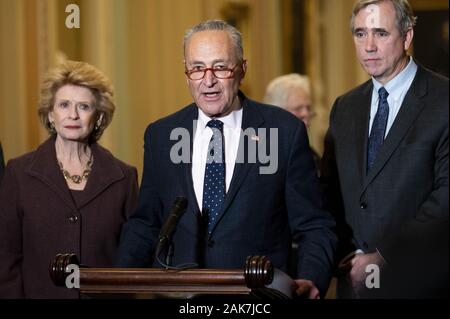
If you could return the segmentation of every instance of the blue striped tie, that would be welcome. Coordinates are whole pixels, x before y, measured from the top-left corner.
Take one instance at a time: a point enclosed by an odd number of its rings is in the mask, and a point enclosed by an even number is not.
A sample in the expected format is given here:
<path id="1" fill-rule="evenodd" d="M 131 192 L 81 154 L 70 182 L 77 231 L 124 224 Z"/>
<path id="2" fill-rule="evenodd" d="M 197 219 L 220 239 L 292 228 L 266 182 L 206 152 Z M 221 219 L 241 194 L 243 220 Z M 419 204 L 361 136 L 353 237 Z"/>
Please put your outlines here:
<path id="1" fill-rule="evenodd" d="M 389 94 L 383 86 L 378 90 L 379 96 L 379 100 L 378 109 L 373 122 L 368 145 L 367 167 L 367 171 L 369 171 L 373 164 L 380 148 L 384 141 L 385 134 L 389 112 L 389 105 L 387 99 Z"/>
<path id="2" fill-rule="evenodd" d="M 211 233 L 213 227 L 217 220 L 219 211 L 224 201 L 225 193 L 225 157 L 223 131 L 223 123 L 219 120 L 210 120 L 207 124 L 213 131 L 213 136 L 212 136 L 209 144 L 204 178 L 203 199 L 203 213 L 208 215 L 208 232 Z"/>

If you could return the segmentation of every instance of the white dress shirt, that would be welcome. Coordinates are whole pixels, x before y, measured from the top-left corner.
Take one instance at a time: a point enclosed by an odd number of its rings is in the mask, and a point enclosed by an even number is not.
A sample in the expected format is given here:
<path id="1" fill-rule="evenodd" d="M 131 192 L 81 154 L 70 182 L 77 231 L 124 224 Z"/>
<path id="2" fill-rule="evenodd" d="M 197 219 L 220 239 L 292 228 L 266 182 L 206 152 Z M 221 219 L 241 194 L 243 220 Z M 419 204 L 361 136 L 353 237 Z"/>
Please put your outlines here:
<path id="1" fill-rule="evenodd" d="M 213 133 L 212 129 L 206 126 L 207 124 L 212 118 L 209 117 L 198 108 L 199 115 L 194 135 L 192 159 L 192 176 L 194 189 L 200 211 L 202 210 L 203 190 L 208 146 Z M 241 109 L 232 112 L 224 117 L 218 118 L 214 118 L 224 123 L 225 154 L 225 172 L 226 192 L 228 191 L 232 178 L 239 145 L 239 141 L 241 132 L 242 120 L 242 107 Z"/>
<path id="2" fill-rule="evenodd" d="M 410 56 L 410 60 L 406 68 L 383 86 L 389 94 L 387 99 L 389 106 L 389 111 L 387 124 L 385 134 L 386 137 L 401 107 L 406 94 L 408 91 L 415 77 L 417 70 L 417 65 Z M 372 99 L 370 112 L 369 135 L 370 136 L 372 125 L 378 108 L 379 98 L 378 91 L 383 85 L 372 77 L 373 87 Z"/>

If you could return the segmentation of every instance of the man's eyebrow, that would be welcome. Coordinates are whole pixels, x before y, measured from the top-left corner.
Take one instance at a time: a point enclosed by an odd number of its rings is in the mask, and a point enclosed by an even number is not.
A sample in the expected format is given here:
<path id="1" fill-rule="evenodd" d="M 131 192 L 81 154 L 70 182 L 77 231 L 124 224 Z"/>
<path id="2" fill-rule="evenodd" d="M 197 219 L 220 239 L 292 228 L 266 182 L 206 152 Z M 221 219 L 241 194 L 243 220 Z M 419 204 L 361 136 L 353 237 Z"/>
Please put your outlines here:
<path id="1" fill-rule="evenodd" d="M 367 32 L 367 28 L 357 27 L 359 28 L 355 28 L 353 31 L 354 33 L 364 31 L 362 32 Z"/>
<path id="2" fill-rule="evenodd" d="M 389 32 L 384 28 L 368 28 L 358 27 L 360 28 L 355 28 L 353 32 L 355 33 L 358 32 Z"/>
<path id="3" fill-rule="evenodd" d="M 215 59 L 217 60 L 213 60 L 212 64 L 221 63 L 227 62 L 227 60 L 223 59 Z"/>
<path id="4" fill-rule="evenodd" d="M 382 28 L 374 28 L 373 31 L 378 32 L 387 32 L 388 34 L 388 31 L 386 29 Z"/>

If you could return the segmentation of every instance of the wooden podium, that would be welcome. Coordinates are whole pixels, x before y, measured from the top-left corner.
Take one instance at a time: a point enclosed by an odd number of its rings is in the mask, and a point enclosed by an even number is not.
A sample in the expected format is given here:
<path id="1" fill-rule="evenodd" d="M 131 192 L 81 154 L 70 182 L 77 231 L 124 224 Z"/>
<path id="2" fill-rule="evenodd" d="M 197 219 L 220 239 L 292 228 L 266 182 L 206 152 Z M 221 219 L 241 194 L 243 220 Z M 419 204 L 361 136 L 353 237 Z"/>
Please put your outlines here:
<path id="1" fill-rule="evenodd" d="M 285 273 L 275 268 L 265 256 L 248 256 L 244 270 L 236 269 L 202 269 L 172 270 L 149 268 L 91 268 L 75 267 L 79 272 L 79 290 L 81 294 L 96 298 L 101 296 L 132 298 L 186 298 L 205 297 L 217 295 L 228 295 L 253 298 L 289 299 L 295 297 L 296 283 Z M 50 275 L 55 285 L 65 287 L 66 279 L 73 272 L 68 270 L 69 265 L 79 266 L 78 258 L 72 254 L 58 254 L 50 266 Z"/>

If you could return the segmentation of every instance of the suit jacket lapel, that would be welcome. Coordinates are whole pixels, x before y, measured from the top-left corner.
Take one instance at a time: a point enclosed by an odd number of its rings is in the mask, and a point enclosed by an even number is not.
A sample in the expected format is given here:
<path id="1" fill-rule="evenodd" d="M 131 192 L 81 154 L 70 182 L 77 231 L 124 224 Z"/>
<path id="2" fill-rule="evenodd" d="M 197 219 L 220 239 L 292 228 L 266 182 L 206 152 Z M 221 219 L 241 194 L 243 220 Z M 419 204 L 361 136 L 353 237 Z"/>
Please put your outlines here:
<path id="1" fill-rule="evenodd" d="M 379 173 L 397 148 L 411 126 L 425 105 L 419 99 L 427 93 L 427 82 L 422 73 L 423 71 L 419 65 L 416 77 L 406 95 L 399 112 L 380 150 L 370 171 L 369 171 L 362 190 L 364 192 L 367 187 L 370 183 Z"/>
<path id="2" fill-rule="evenodd" d="M 248 163 L 248 161 L 244 161 L 244 163 L 236 163 L 234 169 L 233 175 L 229 189 L 225 197 L 225 201 L 219 212 L 215 225 L 213 225 L 212 232 L 213 232 L 217 225 L 219 223 L 229 207 L 246 177 L 250 169 L 256 163 Z M 244 131 L 249 128 L 253 128 L 257 133 L 257 129 L 264 123 L 264 120 L 254 105 L 241 93 L 240 94 L 243 108 L 242 129 Z M 247 149 L 245 146 L 244 140 L 241 136 L 238 149 L 238 154 L 247 154 Z M 257 143 L 251 139 L 248 139 L 248 143 Z"/>
<path id="3" fill-rule="evenodd" d="M 190 158 L 188 163 L 182 163 L 182 167 L 183 175 L 180 180 L 184 181 L 184 188 L 186 191 L 188 201 L 193 203 L 194 210 L 192 211 L 194 214 L 198 214 L 200 210 L 198 204 L 193 185 L 192 172 L 192 163 L 193 145 L 193 141 L 195 134 L 195 130 L 194 123 L 198 118 L 198 110 L 195 105 L 191 105 L 191 110 L 189 111 L 187 116 L 180 121 L 180 127 L 186 128 L 189 132 L 189 136 L 190 144 L 189 154 Z"/>
<path id="4" fill-rule="evenodd" d="M 367 167 L 367 153 L 368 133 L 370 110 L 373 86 L 372 81 L 369 80 L 363 88 L 362 95 L 355 101 L 356 105 L 355 114 L 355 132 L 352 132 L 350 137 L 355 139 L 354 145 L 348 145 L 355 148 L 355 158 L 354 162 L 355 168 L 355 172 L 358 176 L 359 185 L 362 185 L 364 180 L 365 180 Z"/>

